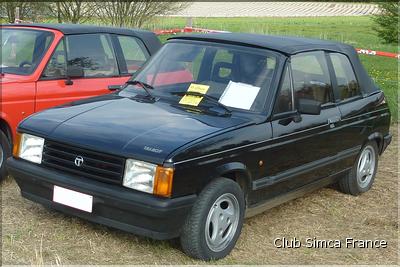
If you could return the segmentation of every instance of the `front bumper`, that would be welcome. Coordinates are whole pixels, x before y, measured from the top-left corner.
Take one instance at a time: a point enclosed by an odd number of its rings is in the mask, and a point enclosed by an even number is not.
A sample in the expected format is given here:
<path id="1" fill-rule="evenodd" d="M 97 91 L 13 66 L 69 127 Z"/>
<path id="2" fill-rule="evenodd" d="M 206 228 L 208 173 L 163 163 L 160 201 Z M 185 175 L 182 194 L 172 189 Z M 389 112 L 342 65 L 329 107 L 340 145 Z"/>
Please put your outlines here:
<path id="1" fill-rule="evenodd" d="M 15 179 L 20 187 L 22 196 L 33 201 L 68 214 L 82 218 L 87 220 L 136 234 L 156 239 L 171 239 L 179 236 L 181 228 L 196 199 L 196 195 L 192 195 L 171 199 L 161 198 L 148 194 L 126 188 L 116 185 L 107 184 L 89 179 L 79 177 L 61 172 L 47 169 L 35 164 L 18 159 L 10 158 L 7 162 L 8 169 L 10 173 Z M 53 191 L 54 185 L 87 194 L 93 196 L 93 208 L 91 213 L 72 208 L 58 203 L 53 202 Z"/>

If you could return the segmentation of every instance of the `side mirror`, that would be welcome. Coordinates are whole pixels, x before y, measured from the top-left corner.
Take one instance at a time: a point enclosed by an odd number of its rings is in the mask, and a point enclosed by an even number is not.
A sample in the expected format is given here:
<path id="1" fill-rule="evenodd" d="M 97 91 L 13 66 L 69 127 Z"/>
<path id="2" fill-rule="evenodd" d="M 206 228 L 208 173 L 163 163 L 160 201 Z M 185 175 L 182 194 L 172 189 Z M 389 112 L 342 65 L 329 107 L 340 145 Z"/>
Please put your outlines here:
<path id="1" fill-rule="evenodd" d="M 72 65 L 67 67 L 67 77 L 70 78 L 80 78 L 84 76 L 84 71 L 82 67 L 80 66 Z"/>
<path id="2" fill-rule="evenodd" d="M 298 112 L 302 114 L 317 115 L 319 115 L 321 112 L 321 102 L 311 99 L 306 99 L 300 98 L 298 101 Z"/>
<path id="3" fill-rule="evenodd" d="M 84 77 L 84 71 L 82 67 L 81 66 L 71 65 L 73 66 L 68 66 L 67 69 L 65 85 L 73 85 L 73 80 L 72 82 L 71 78 L 79 78 Z"/>

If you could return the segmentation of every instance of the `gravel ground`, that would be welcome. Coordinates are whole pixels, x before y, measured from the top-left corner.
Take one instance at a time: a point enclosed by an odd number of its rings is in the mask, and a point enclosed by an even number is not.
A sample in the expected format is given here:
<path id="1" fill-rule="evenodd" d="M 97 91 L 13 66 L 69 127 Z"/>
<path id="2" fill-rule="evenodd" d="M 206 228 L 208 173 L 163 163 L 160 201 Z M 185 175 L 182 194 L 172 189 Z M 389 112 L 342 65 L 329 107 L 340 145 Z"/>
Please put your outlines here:
<path id="1" fill-rule="evenodd" d="M 358 3 L 344 3 L 310 2 L 194 2 L 184 9 L 178 12 L 172 13 L 171 16 L 196 17 L 300 17 L 308 16 L 312 17 L 319 16 L 358 16 L 375 14 L 379 11 L 376 5 L 372 4 Z"/>
<path id="2" fill-rule="evenodd" d="M 399 174 L 398 163 L 398 125 L 391 130 L 395 133 L 393 142 L 381 158 L 379 168 L 374 186 L 369 192 L 357 197 L 342 194 L 333 187 L 325 188 L 279 206 L 250 219 L 246 220 L 241 237 L 230 256 L 214 264 L 398 264 L 398 178 Z M 49 264 L 53 265 L 66 264 L 205 264 L 183 255 L 176 241 L 155 241 L 87 222 L 46 209 L 21 197 L 17 186 L 11 176 L 2 183 L 2 256 L 3 264 L 31 264 L 38 265 Z M 274 239 L 279 237 L 289 239 L 296 238 L 303 241 L 307 238 L 328 239 L 338 239 L 342 241 L 347 238 L 362 239 L 382 239 L 388 242 L 387 248 L 374 249 L 348 248 L 329 248 L 321 249 L 301 247 L 296 249 L 290 248 L 276 248 L 273 243 Z"/>

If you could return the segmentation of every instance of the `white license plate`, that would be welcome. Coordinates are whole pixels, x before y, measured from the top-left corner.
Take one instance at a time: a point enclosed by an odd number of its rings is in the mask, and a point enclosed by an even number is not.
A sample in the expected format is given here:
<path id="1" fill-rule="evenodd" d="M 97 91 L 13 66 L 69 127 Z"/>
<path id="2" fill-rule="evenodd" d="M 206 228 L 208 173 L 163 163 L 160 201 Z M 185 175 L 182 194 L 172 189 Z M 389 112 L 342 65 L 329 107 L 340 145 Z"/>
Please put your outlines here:
<path id="1" fill-rule="evenodd" d="M 93 196 L 85 194 L 64 188 L 58 186 L 54 186 L 53 195 L 53 201 L 67 206 L 88 212 L 92 213 L 93 200 Z"/>

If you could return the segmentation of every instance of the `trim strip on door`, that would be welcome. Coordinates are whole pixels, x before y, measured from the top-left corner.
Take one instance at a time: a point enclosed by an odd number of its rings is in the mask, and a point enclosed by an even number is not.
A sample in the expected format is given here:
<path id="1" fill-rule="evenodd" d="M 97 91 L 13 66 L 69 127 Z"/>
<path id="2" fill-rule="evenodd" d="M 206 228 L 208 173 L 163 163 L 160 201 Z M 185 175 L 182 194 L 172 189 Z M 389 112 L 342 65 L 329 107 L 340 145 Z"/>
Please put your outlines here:
<path id="1" fill-rule="evenodd" d="M 358 154 L 362 146 L 357 146 L 340 152 L 334 156 L 330 156 L 290 169 L 277 174 L 278 175 L 264 177 L 256 180 L 252 182 L 252 190 L 258 190 L 271 185 L 287 180 L 291 178 L 314 170 L 336 162 L 344 159 L 351 156 Z"/>
<path id="2" fill-rule="evenodd" d="M 336 176 L 347 171 L 351 168 L 347 168 L 337 173 L 316 181 L 294 190 L 279 196 L 275 197 L 264 202 L 263 203 L 248 207 L 246 210 L 245 216 L 246 218 L 254 216 L 263 212 L 293 199 L 299 198 L 307 193 L 314 191 L 317 189 L 324 187 L 336 181 Z"/>

